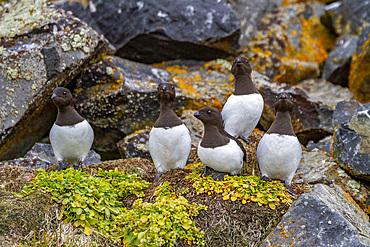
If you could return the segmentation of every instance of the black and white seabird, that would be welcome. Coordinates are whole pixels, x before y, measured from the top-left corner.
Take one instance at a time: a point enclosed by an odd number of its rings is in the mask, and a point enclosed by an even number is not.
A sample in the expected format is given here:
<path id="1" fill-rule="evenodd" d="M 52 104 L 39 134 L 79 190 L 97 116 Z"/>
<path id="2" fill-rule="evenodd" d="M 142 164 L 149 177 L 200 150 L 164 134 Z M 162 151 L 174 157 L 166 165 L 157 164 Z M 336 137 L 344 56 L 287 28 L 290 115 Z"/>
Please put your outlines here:
<path id="1" fill-rule="evenodd" d="M 72 93 L 67 89 L 62 87 L 58 87 L 53 90 L 52 99 L 58 110 L 57 118 L 49 134 L 50 141 L 56 158 L 59 165 L 58 170 L 66 169 L 69 163 L 73 164 L 73 165 L 76 170 L 79 166 L 83 169 L 82 165 L 92 145 L 94 138 L 94 134 L 93 130 L 87 121 L 77 113 L 74 107 Z"/>
<path id="2" fill-rule="evenodd" d="M 275 179 L 283 181 L 291 193 L 296 194 L 290 185 L 292 180 L 301 160 L 302 151 L 300 143 L 293 130 L 292 122 L 292 113 L 294 106 L 294 102 L 292 96 L 288 93 L 281 93 L 276 96 L 275 106 L 276 116 L 274 121 L 266 133 L 260 141 L 257 150 L 257 159 L 262 176 L 261 179 L 264 180 Z"/>
<path id="3" fill-rule="evenodd" d="M 189 130 L 176 114 L 174 110 L 175 108 L 174 104 L 175 100 L 175 87 L 169 83 L 162 83 L 158 85 L 157 92 L 157 98 L 160 104 L 160 114 L 149 135 L 149 151 L 158 173 L 154 181 L 155 181 L 166 171 L 172 169 L 180 169 L 184 168 L 191 150 L 191 139 Z"/>
<path id="4" fill-rule="evenodd" d="M 252 67 L 246 58 L 242 57 L 237 57 L 233 62 L 231 73 L 234 75 L 235 79 L 234 85 L 235 89 L 232 95 L 227 100 L 221 112 L 224 123 L 224 130 L 236 138 L 240 138 L 249 143 L 248 138 L 258 123 L 262 113 L 264 105 L 263 98 L 253 83 L 251 77 Z"/>
<path id="5" fill-rule="evenodd" d="M 203 107 L 193 115 L 204 123 L 204 134 L 202 139 L 198 146 L 197 153 L 202 162 L 206 167 L 204 174 L 208 174 L 207 167 L 209 167 L 219 172 L 228 173 L 232 175 L 236 175 L 241 173 L 243 168 L 243 161 L 245 161 L 246 153 L 241 143 L 235 138 L 224 131 L 222 124 L 222 115 L 215 107 Z M 213 174 L 212 176 L 214 179 L 221 180 L 223 179 L 223 175 Z"/>

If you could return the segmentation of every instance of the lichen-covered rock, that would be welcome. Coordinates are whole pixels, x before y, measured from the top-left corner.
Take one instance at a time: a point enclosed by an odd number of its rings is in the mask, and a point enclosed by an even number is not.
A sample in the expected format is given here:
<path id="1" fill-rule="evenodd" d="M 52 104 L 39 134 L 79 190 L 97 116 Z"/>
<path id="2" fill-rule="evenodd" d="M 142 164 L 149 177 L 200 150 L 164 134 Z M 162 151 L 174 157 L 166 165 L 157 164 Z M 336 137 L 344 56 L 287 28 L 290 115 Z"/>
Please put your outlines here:
<path id="1" fill-rule="evenodd" d="M 89 3 L 89 8 L 84 8 L 80 2 L 66 2 L 61 6 L 66 10 L 71 10 L 75 15 L 83 20 L 105 36 L 117 49 L 116 55 L 135 61 L 147 63 L 152 63 L 176 59 L 187 59 L 208 60 L 227 56 L 237 49 L 240 30 L 238 18 L 235 13 L 224 1 L 208 0 L 203 1 L 189 0 L 176 2 L 168 0 L 143 0 L 139 1 L 133 0 L 115 0 L 108 2 L 101 0 L 94 0 Z"/>
<path id="2" fill-rule="evenodd" d="M 355 53 L 357 47 L 357 43 L 359 39 L 357 36 L 351 35 L 345 35 L 337 39 L 334 49 L 329 53 L 328 59 L 326 59 L 322 77 L 324 79 L 336 84 L 346 87 L 348 86 L 348 80 L 349 74 L 352 55 Z"/>
<path id="3" fill-rule="evenodd" d="M 0 82 L 0 160 L 6 160 L 24 155 L 29 148 L 49 130 L 55 120 L 56 110 L 50 99 L 54 87 L 67 85 L 80 70 L 105 49 L 106 43 L 102 36 L 76 18 L 61 11 L 52 9 L 46 0 L 31 1 L 27 0 L 2 2 L 0 7 Z"/>
<path id="4" fill-rule="evenodd" d="M 126 136 L 140 129 L 145 126 L 151 126 L 159 115 L 159 104 L 156 100 L 156 87 L 158 83 L 170 81 L 170 74 L 166 71 L 142 64 L 133 62 L 117 57 L 107 57 L 104 60 L 89 67 L 83 73 L 75 90 L 74 96 L 76 100 L 75 105 L 80 114 L 89 121 L 94 130 L 95 136 L 93 147 L 100 151 L 111 151 L 117 149 L 116 143 Z M 182 98 L 178 96 L 177 103 L 182 103 Z"/>
<path id="5" fill-rule="evenodd" d="M 349 0 L 344 0 L 333 3 L 329 9 L 330 14 L 332 17 L 333 26 L 335 30 L 338 35 L 349 34 L 360 35 L 364 28 L 368 27 L 370 24 L 370 2 L 366 0 L 355 0 L 357 1 Z"/>
<path id="6" fill-rule="evenodd" d="M 246 55 L 254 66 L 256 70 L 266 75 L 275 81 L 281 83 L 296 84 L 301 81 L 308 78 L 316 78 L 319 74 L 319 65 L 326 59 L 328 55 L 325 49 L 332 47 L 333 40 L 328 31 L 320 22 L 319 18 L 323 11 L 324 5 L 312 2 L 305 4 L 292 4 L 281 8 L 277 11 L 267 14 L 258 25 L 256 35 L 243 50 Z"/>
<path id="7" fill-rule="evenodd" d="M 255 34 L 255 32 L 262 19 L 266 14 L 274 11 L 278 8 L 283 4 L 283 0 L 234 0 L 232 1 L 227 1 L 230 6 L 235 12 L 238 16 L 239 21 L 240 23 L 241 33 L 239 41 L 240 46 L 244 47 L 248 45 L 248 43 Z"/>
<path id="8" fill-rule="evenodd" d="M 149 151 L 149 136 L 150 130 L 151 129 L 147 128 L 135 132 L 127 136 L 122 140 L 117 143 L 117 147 L 121 157 L 126 159 L 129 158 L 141 157 L 142 158 L 151 158 Z"/>
<path id="9" fill-rule="evenodd" d="M 336 120 L 336 116 L 341 114 L 334 114 L 334 124 L 341 124 L 335 128 L 333 148 L 333 156 L 339 163 L 341 167 L 350 173 L 353 177 L 370 181 L 370 107 L 370 103 L 358 106 L 354 112 L 353 106 L 357 105 L 352 102 L 344 102 L 342 103 L 338 103 L 338 107 L 335 111 L 340 113 L 339 109 L 349 107 L 352 115 L 348 115 L 340 121 Z"/>
<path id="10" fill-rule="evenodd" d="M 347 193 L 337 186 L 330 187 L 322 184 L 316 184 L 314 190 L 301 196 L 286 213 L 276 228 L 267 237 L 261 246 L 290 246 L 294 243 L 294 246 L 344 246 L 358 247 L 370 245 L 370 225 L 368 217 L 358 206 Z"/>
<path id="11" fill-rule="evenodd" d="M 348 86 L 349 86 L 350 90 L 354 93 L 355 97 L 359 102 L 364 103 L 370 102 L 370 72 L 369 68 L 370 66 L 370 27 L 367 27 L 362 33 L 357 44 L 357 49 L 355 53 L 352 58 L 351 68 L 350 70 Z"/>

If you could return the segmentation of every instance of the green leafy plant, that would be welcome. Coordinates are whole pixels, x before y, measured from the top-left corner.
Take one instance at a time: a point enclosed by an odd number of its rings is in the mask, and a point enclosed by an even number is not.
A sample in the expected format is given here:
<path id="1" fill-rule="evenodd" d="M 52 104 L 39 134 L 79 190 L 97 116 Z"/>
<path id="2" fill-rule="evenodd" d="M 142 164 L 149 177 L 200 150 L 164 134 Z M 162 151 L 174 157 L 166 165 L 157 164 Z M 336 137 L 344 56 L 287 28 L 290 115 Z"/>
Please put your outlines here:
<path id="1" fill-rule="evenodd" d="M 37 176 L 33 179 L 33 183 L 29 185 L 22 190 L 22 194 L 26 195 L 38 188 L 52 195 L 52 200 L 58 203 L 62 204 L 62 211 L 58 219 L 64 219 L 65 223 L 72 221 L 75 227 L 82 226 L 86 235 L 91 235 L 91 226 L 97 227 L 100 232 L 105 233 L 112 227 L 112 223 L 115 217 L 125 211 L 125 207 L 121 201 L 121 199 L 133 194 L 139 197 L 145 196 L 141 191 L 149 187 L 150 183 L 146 182 L 135 175 L 127 175 L 123 170 L 105 171 L 99 169 L 98 173 L 96 177 L 90 175 L 70 168 L 66 170 L 45 172 L 45 170 L 39 170 Z"/>
<path id="2" fill-rule="evenodd" d="M 127 210 L 115 218 L 115 225 L 111 233 L 115 240 L 128 246 L 174 246 L 176 239 L 183 240 L 189 244 L 204 245 L 203 239 L 204 232 L 195 226 L 195 222 L 190 218 L 195 217 L 199 214 L 199 210 L 206 210 L 207 206 L 198 205 L 194 203 L 190 205 L 185 197 L 181 195 L 187 191 L 177 194 L 171 192 L 171 188 L 168 182 L 164 182 L 161 186 L 158 187 L 155 193 L 157 202 L 153 203 L 143 202 L 140 198 L 134 202 L 132 210 Z"/>
<path id="3" fill-rule="evenodd" d="M 279 203 L 292 203 L 287 188 L 279 181 L 265 181 L 259 180 L 259 178 L 255 176 L 225 176 L 223 181 L 216 181 L 211 176 L 201 177 L 202 169 L 197 168 L 185 178 L 191 183 L 198 194 L 206 193 L 210 195 L 214 193 L 222 194 L 224 200 L 228 200 L 235 201 L 239 199 L 244 205 L 248 202 L 256 202 L 260 206 L 268 204 L 271 209 L 275 209 L 278 202 Z"/>

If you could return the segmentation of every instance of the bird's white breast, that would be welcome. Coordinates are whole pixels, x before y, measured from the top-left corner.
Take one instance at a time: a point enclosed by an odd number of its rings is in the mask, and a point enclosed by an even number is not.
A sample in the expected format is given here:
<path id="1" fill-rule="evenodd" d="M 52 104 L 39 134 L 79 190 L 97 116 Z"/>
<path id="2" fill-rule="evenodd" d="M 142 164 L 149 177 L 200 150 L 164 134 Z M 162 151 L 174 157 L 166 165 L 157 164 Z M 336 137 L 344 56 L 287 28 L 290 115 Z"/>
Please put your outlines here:
<path id="1" fill-rule="evenodd" d="M 268 176 L 269 178 L 282 180 L 289 184 L 293 177 L 300 163 L 302 152 L 301 146 L 296 136 L 275 134 L 265 134 L 259 143 L 257 150 L 257 158 L 258 162 L 262 175 Z"/>
<path id="2" fill-rule="evenodd" d="M 85 120 L 77 124 L 70 126 L 59 126 L 54 124 L 50 132 L 50 141 L 54 151 L 57 160 L 63 160 L 64 162 L 75 163 L 80 159 L 83 160 L 87 155 L 92 145 L 94 138 L 94 134 L 92 129 L 88 122 Z"/>
<path id="3" fill-rule="evenodd" d="M 222 172 L 230 173 L 233 175 L 240 174 L 242 170 L 243 166 L 243 152 L 234 140 L 230 140 L 228 144 L 223 146 L 212 148 L 204 148 L 199 143 L 197 152 L 199 157 L 204 165 L 208 166 L 217 171 Z"/>
<path id="4" fill-rule="evenodd" d="M 262 113 L 264 104 L 263 98 L 260 94 L 256 93 L 257 94 L 241 95 L 231 95 L 228 99 L 223 108 L 221 113 L 224 121 L 224 129 L 230 134 L 236 137 L 239 136 L 244 136 L 246 139 L 250 135 L 258 123 Z"/>
<path id="5" fill-rule="evenodd" d="M 184 124 L 170 128 L 159 128 L 153 127 L 150 133 L 149 138 L 149 150 L 153 161 L 157 170 L 161 173 L 166 171 L 170 169 L 180 168 L 184 168 L 187 160 L 190 153 L 191 147 L 191 140 L 190 133 L 187 127 Z"/>

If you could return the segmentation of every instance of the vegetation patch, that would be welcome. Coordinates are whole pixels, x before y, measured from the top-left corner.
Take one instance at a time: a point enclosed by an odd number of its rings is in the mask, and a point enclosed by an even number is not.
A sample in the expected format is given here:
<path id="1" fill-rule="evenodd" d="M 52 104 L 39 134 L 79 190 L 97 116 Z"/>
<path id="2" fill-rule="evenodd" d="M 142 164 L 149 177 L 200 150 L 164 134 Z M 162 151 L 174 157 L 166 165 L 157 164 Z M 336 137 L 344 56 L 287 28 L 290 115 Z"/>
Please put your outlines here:
<path id="1" fill-rule="evenodd" d="M 212 176 L 202 177 L 201 176 L 202 169 L 195 169 L 191 174 L 186 177 L 191 184 L 192 182 L 197 194 L 201 194 L 205 193 L 209 195 L 215 193 L 222 194 L 224 200 L 229 200 L 234 201 L 241 200 L 243 205 L 249 202 L 255 202 L 260 206 L 268 204 L 269 207 L 274 210 L 278 203 L 293 203 L 287 188 L 279 181 L 265 181 L 259 180 L 259 178 L 255 176 L 225 176 L 223 181 L 217 181 L 212 178 Z"/>
<path id="2" fill-rule="evenodd" d="M 155 189 L 156 203 L 144 202 L 140 199 L 134 202 L 132 210 L 127 210 L 123 213 L 115 218 L 115 226 L 112 232 L 115 239 L 127 246 L 174 246 L 177 240 L 183 240 L 188 244 L 205 245 L 202 239 L 204 235 L 203 231 L 196 227 L 192 217 L 196 217 L 199 213 L 199 210 L 207 210 L 206 206 L 199 205 L 195 203 L 190 204 L 186 198 L 181 194 L 188 192 L 186 190 L 177 194 L 172 192 L 170 184 L 166 181 Z"/>
<path id="3" fill-rule="evenodd" d="M 75 227 L 82 226 L 86 235 L 91 235 L 91 226 L 96 227 L 101 232 L 106 233 L 108 229 L 113 228 L 112 223 L 115 217 L 124 211 L 125 207 L 121 200 L 129 195 L 144 196 L 141 190 L 148 188 L 150 183 L 143 181 L 135 175 L 128 175 L 122 170 L 107 171 L 99 170 L 98 174 L 94 177 L 88 174 L 70 168 L 66 170 L 46 172 L 45 170 L 40 170 L 36 177 L 33 179 L 33 183 L 22 190 L 23 195 L 28 195 L 37 188 L 50 193 L 53 201 L 62 204 L 62 211 L 58 219 L 64 219 L 64 223 L 73 222 Z"/>

